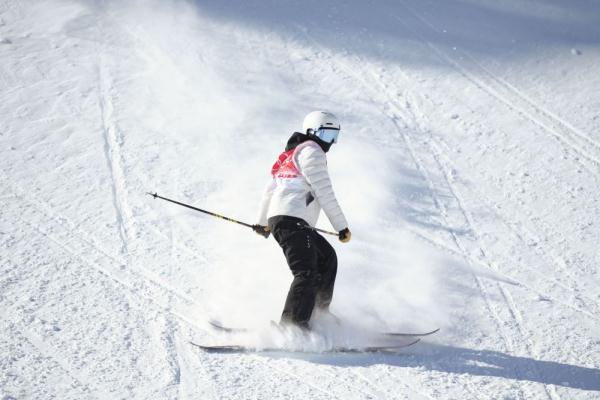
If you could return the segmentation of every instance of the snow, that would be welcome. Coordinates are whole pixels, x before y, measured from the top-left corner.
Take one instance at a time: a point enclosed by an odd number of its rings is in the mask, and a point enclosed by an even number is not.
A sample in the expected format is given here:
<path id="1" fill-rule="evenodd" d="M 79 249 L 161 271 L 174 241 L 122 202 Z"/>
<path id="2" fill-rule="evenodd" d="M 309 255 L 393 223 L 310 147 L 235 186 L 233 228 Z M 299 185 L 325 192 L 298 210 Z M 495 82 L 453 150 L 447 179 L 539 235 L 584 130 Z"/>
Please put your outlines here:
<path id="1" fill-rule="evenodd" d="M 361 1 L 93 1 L 57 0 L 42 2 L 0 1 L 0 331 L 0 399 L 336 398 L 347 399 L 600 399 L 600 190 L 600 4 L 590 0 L 563 2 L 535 0 Z M 147 196 L 150 191 L 252 223 L 272 162 L 308 111 L 325 108 L 339 116 L 343 127 L 339 142 L 328 155 L 333 184 L 354 236 L 349 244 L 330 240 L 338 251 L 339 268 L 332 310 L 346 321 L 341 329 L 321 320 L 316 333 L 306 341 L 269 330 L 269 320 L 278 319 L 291 277 L 277 244 L 245 229 Z M 341 342 L 370 340 L 369 332 L 384 330 L 427 330 L 437 327 L 442 331 L 397 354 L 321 354 Z M 192 347 L 189 342 L 222 344 L 238 340 L 264 348 L 284 343 L 310 353 L 211 354 Z M 216 333 L 207 323 L 210 318 L 255 329 L 251 334 L 232 337 Z M 319 226 L 331 230 L 324 216 Z"/>

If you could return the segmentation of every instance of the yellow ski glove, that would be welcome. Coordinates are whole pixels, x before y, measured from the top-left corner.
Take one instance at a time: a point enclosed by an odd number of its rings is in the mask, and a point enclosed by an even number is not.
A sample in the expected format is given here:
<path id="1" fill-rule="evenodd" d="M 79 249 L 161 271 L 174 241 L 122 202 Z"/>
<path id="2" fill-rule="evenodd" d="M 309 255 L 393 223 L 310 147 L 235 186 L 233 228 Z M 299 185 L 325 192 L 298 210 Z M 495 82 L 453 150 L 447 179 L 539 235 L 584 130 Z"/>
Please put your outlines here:
<path id="1" fill-rule="evenodd" d="M 344 228 L 346 229 L 341 230 L 338 235 L 339 239 L 342 243 L 346 243 L 350 241 L 351 237 L 351 233 L 348 228 Z"/>
<path id="2" fill-rule="evenodd" d="M 256 224 L 252 226 L 252 229 L 259 235 L 263 236 L 264 238 L 268 238 L 270 234 L 270 230 L 268 226 L 264 226 L 257 224 Z"/>

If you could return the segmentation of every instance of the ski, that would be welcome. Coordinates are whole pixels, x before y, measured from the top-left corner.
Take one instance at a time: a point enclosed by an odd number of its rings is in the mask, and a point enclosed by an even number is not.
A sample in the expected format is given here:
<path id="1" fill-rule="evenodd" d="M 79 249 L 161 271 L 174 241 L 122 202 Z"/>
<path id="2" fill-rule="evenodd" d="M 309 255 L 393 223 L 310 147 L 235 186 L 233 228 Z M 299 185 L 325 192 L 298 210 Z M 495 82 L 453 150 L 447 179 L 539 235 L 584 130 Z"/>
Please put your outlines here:
<path id="1" fill-rule="evenodd" d="M 348 353 L 352 354 L 371 353 L 396 353 L 400 350 L 418 343 L 421 339 L 419 338 L 401 345 L 388 345 L 378 346 L 354 347 L 338 346 L 328 350 L 320 351 L 313 351 L 297 350 L 282 348 L 259 348 L 250 346 L 236 345 L 205 345 L 193 342 L 189 342 L 191 345 L 210 353 L 296 353 L 319 354 Z"/>
<path id="2" fill-rule="evenodd" d="M 384 336 L 399 337 L 422 337 L 431 335 L 436 333 L 441 329 L 439 328 L 433 330 L 425 332 L 415 332 L 411 333 L 407 332 L 389 332 L 377 333 Z M 209 323 L 214 329 L 228 333 L 244 333 L 249 331 L 249 329 L 245 328 L 229 327 L 225 326 L 214 320 L 210 320 Z"/>
<path id="3" fill-rule="evenodd" d="M 228 327 L 221 324 L 218 321 L 214 320 L 209 320 L 208 322 L 211 326 L 217 330 L 222 331 L 228 333 L 241 333 L 248 332 L 249 330 L 245 328 L 240 328 Z"/>
<path id="4" fill-rule="evenodd" d="M 441 328 L 438 328 L 431 331 L 427 332 L 403 333 L 405 332 L 388 332 L 382 333 L 386 336 L 399 337 L 422 337 L 431 335 L 438 332 Z"/>

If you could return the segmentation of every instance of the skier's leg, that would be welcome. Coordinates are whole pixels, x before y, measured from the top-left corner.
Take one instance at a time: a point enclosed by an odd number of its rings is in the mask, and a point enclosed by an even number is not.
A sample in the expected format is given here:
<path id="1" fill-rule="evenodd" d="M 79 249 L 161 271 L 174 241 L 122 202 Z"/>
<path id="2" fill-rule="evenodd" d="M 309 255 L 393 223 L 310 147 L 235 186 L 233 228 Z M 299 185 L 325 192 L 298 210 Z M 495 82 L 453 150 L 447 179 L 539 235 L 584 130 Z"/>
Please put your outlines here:
<path id="1" fill-rule="evenodd" d="M 309 323 L 315 303 L 316 289 L 314 279 L 314 274 L 310 271 L 293 271 L 294 277 L 288 293 L 281 318 L 281 324 L 293 324 L 303 328 L 309 328 Z"/>
<path id="2" fill-rule="evenodd" d="M 317 290 L 317 267 L 318 259 L 316 246 L 310 232 L 305 229 L 299 229 L 297 224 L 288 224 L 284 221 L 273 226 L 273 233 L 282 248 L 289 267 L 294 277 L 288 293 L 281 319 L 281 323 L 291 323 L 307 329 L 314 308 Z"/>
<path id="3" fill-rule="evenodd" d="M 337 257 L 334 249 L 327 240 L 317 233 L 313 233 L 317 247 L 318 265 L 317 269 L 319 275 L 317 284 L 316 306 L 322 310 L 327 311 L 331 302 L 333 294 L 335 281 L 337 273 Z"/>

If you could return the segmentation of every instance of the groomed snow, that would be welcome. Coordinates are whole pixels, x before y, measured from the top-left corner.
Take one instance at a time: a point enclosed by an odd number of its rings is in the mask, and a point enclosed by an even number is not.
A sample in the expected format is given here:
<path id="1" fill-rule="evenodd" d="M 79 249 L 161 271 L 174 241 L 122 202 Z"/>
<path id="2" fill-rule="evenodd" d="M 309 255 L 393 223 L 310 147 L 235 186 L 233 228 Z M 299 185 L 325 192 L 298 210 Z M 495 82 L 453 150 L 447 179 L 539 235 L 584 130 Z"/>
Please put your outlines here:
<path id="1" fill-rule="evenodd" d="M 533 0 L 223 1 L 3 0 L 0 6 L 0 399 L 591 399 L 600 398 L 600 3 L 590 0 Z M 348 245 L 331 240 L 338 252 L 339 270 L 332 310 L 347 322 L 337 330 L 324 321 L 310 343 L 299 343 L 311 353 L 211 354 L 192 347 L 189 342 L 224 344 L 240 341 L 267 348 L 284 340 L 267 326 L 279 317 L 291 277 L 277 244 L 241 227 L 146 196 L 148 190 L 252 223 L 272 162 L 308 111 L 328 109 L 342 120 L 342 136 L 327 157 L 334 186 L 354 237 Z M 427 330 L 439 326 L 442 331 L 397 354 L 320 354 L 337 344 L 364 338 L 365 332 L 389 330 Z M 217 334 L 207 323 L 212 317 L 228 325 L 254 328 L 250 335 Z M 331 229 L 323 215 L 319 226 Z"/>

